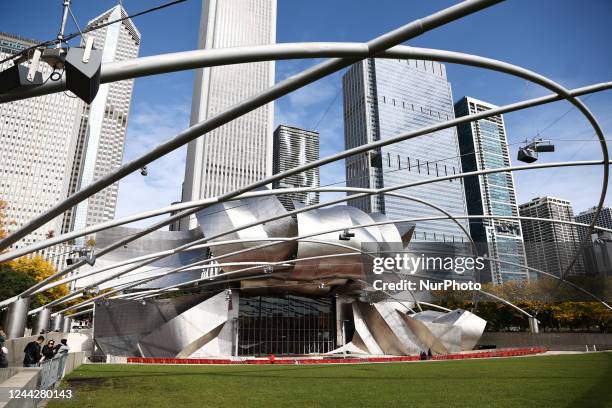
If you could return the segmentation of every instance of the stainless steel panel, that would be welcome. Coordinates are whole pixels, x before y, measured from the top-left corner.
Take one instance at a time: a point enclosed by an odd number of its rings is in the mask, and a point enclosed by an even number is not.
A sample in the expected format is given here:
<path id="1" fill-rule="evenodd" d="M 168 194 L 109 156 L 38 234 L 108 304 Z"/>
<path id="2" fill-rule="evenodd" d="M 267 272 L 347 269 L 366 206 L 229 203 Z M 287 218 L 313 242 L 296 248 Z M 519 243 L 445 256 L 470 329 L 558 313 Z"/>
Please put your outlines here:
<path id="1" fill-rule="evenodd" d="M 275 196 L 257 197 L 238 200 L 215 205 L 198 212 L 196 216 L 204 235 L 208 237 L 216 236 L 235 228 L 251 224 L 263 219 L 286 214 L 286 210 Z M 297 227 L 293 218 L 289 217 L 284 218 L 223 235 L 212 240 L 212 242 L 239 239 L 287 238 L 296 236 Z M 224 262 L 276 262 L 289 259 L 294 256 L 297 244 L 293 242 L 286 242 L 255 251 L 239 254 L 224 258 Z M 262 245 L 262 242 L 246 242 L 212 247 L 211 252 L 216 256 L 224 255 L 237 251 Z M 222 268 L 226 272 L 242 269 L 238 266 L 230 266 Z"/>
<path id="2" fill-rule="evenodd" d="M 195 352 L 218 334 L 222 326 L 228 319 L 228 302 L 225 292 L 220 293 L 189 309 L 166 323 L 138 342 L 138 346 L 143 356 L 148 357 L 166 357 L 187 356 Z"/>

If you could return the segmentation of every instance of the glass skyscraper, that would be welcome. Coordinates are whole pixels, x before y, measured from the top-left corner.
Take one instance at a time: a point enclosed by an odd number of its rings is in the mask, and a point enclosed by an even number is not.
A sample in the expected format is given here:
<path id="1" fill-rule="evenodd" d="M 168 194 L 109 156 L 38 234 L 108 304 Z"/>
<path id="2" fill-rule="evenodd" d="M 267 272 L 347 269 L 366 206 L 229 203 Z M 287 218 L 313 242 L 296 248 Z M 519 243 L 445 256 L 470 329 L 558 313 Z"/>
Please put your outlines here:
<path id="1" fill-rule="evenodd" d="M 368 59 L 353 65 L 343 77 L 345 144 L 347 149 L 453 119 L 454 115 L 451 86 L 447 79 L 445 65 L 436 62 L 415 60 Z M 380 188 L 424 181 L 461 172 L 461 167 L 456 130 L 452 128 L 389 145 L 363 154 L 346 158 L 346 179 L 348 187 Z M 463 216 L 467 213 L 463 188 L 461 179 L 452 179 L 398 190 L 398 192 L 428 201 L 441 207 L 453 215 Z M 402 219 L 441 216 L 440 212 L 423 204 L 393 196 L 371 196 L 350 200 L 349 204 L 368 212 L 383 212 L 392 219 Z M 447 220 L 417 221 L 413 241 L 466 242 L 467 238 L 457 225 L 448 219 Z M 464 224 L 467 230 L 467 221 L 459 220 Z"/>
<path id="2" fill-rule="evenodd" d="M 501 283 L 511 280 L 526 280 L 529 275 L 522 265 L 526 265 L 525 252 L 520 222 L 515 220 L 494 219 L 471 219 L 470 224 L 470 231 L 473 238 L 489 256 L 505 261 L 510 263 L 490 262 L 490 280 L 495 283 Z M 502 114 L 458 126 L 458 131 L 462 165 L 465 172 L 506 167 L 511 165 L 504 121 Z M 470 215 L 503 216 L 518 216 L 518 211 L 512 173 L 506 172 L 464 178 L 465 188 L 468 211 Z M 470 97 L 464 97 L 455 104 L 455 112 L 457 117 L 469 115 L 496 108 L 496 106 Z"/>

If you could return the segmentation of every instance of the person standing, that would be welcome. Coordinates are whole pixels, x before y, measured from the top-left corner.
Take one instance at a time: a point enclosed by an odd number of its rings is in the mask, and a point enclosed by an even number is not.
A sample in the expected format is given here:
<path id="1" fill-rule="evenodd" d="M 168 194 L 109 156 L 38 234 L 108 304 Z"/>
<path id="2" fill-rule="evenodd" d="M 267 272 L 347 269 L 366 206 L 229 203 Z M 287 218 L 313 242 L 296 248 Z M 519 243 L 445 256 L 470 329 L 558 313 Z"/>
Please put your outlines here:
<path id="1" fill-rule="evenodd" d="M 44 358 L 44 360 L 50 360 L 54 357 L 56 352 L 54 340 L 49 340 L 47 344 L 42 348 L 42 354 Z"/>
<path id="2" fill-rule="evenodd" d="M 55 349 L 55 353 L 60 354 L 68 354 L 70 349 L 67 343 L 67 339 L 61 339 L 60 344 L 57 345 Z"/>
<path id="3" fill-rule="evenodd" d="M 44 341 L 44 336 L 39 336 L 36 341 L 32 341 L 25 347 L 24 352 L 25 354 L 23 362 L 23 367 L 36 367 L 39 362 L 41 358 L 41 345 Z"/>

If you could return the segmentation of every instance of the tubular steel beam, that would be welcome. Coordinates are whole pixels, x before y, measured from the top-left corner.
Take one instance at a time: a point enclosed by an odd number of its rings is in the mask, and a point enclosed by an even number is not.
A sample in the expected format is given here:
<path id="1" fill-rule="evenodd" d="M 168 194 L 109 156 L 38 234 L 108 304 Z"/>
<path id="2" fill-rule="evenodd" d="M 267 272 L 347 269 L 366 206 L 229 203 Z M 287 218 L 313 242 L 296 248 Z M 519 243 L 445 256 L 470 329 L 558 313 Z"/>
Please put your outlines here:
<path id="1" fill-rule="evenodd" d="M 355 148 L 289 171 L 267 179 L 266 183 L 325 164 L 384 145 L 455 126 L 462 123 L 467 123 L 479 119 L 542 104 L 561 99 L 559 95 L 549 95 L 549 96 L 537 98 L 508 105 L 476 114 L 463 117 L 417 131 L 400 135 L 388 140 L 376 142 Z M 97 256 L 101 256 L 132 241 L 166 225 L 208 206 L 204 205 L 198 208 L 184 211 L 157 223 L 140 232 L 125 238 L 97 252 Z M 487 59 L 483 62 L 482 58 L 458 53 L 452 53 L 455 59 L 462 58 L 464 63 L 479 66 L 485 64 L 494 64 L 488 68 L 505 72 L 510 69 L 508 64 L 502 63 L 500 67 L 495 66 L 496 61 Z M 62 271 L 62 275 L 67 274 L 81 266 L 85 263 L 81 261 Z M 534 165 L 530 166 L 518 166 L 513 169 L 541 168 L 548 167 L 544 165 Z M 41 287 L 56 277 L 50 277 L 38 283 L 33 288 Z M 605 164 L 606 169 L 609 161 L 604 162 L 590 162 L 590 164 Z M 255 185 L 247 186 L 244 190 L 257 187 L 261 183 Z M 522 69 L 516 67 L 519 72 L 521 77 L 525 75 Z M 212 202 L 219 202 L 220 197 L 214 197 Z M 12 255 L 5 255 L 4 259 L 0 255 L 0 262 L 6 260 L 6 256 Z M 437 50 L 427 50 L 431 54 L 435 54 Z M 27 295 L 31 289 L 21 295 Z M 463 175 L 475 175 L 469 173 Z M 574 165 L 571 163 L 563 165 Z M 449 52 L 440 52 L 447 54 Z"/>
<path id="2" fill-rule="evenodd" d="M 553 274 L 523 265 L 501 260 L 496 258 L 484 257 L 488 260 L 522 267 L 537 273 L 552 277 L 573 287 L 592 297 L 608 308 L 612 309 L 606 302 L 590 292 L 564 279 Z M 136 286 L 182 270 L 187 270 L 206 261 L 200 261 L 174 270 L 151 277 L 145 278 L 134 283 L 129 284 L 129 286 Z M 507 300 L 491 294 L 485 291 L 479 290 L 479 292 L 503 302 L 518 310 L 529 317 L 533 316 Z M 214 280 L 215 278 L 207 277 L 169 286 L 158 290 L 163 291 L 195 283 L 206 280 Z M 374 224 L 379 225 L 397 222 L 407 222 L 420 220 L 424 219 L 428 220 L 435 219 L 448 219 L 448 217 L 425 217 L 421 219 L 416 219 L 382 222 Z M 238 253 L 247 252 L 276 244 L 278 242 L 238 251 L 215 258 L 220 259 Z M 217 276 L 223 278 L 250 270 L 261 268 L 263 266 L 255 266 Z M 278 241 L 286 242 L 292 240 L 301 240 L 304 238 L 298 237 L 283 239 L 262 239 L 262 241 Z M 343 229 L 338 229 L 333 231 L 316 232 L 316 235 L 325 234 L 331 232 L 336 232 Z M 86 304 L 109 295 L 105 294 L 93 299 L 88 300 Z M 338 256 L 339 255 L 329 255 L 320 257 L 312 257 L 307 259 L 314 259 Z M 372 224 L 354 226 L 351 228 L 363 228 L 372 226 Z M 481 216 L 463 216 L 458 218 L 484 218 Z M 282 264 L 291 263 L 291 261 L 280 261 L 272 264 Z M 513 219 L 518 217 L 486 217 L 489 218 L 509 218 Z M 127 286 L 123 286 L 115 291 L 124 290 Z M 356 254 L 342 254 L 342 256 L 350 256 Z M 74 306 L 62 311 L 73 310 Z M 216 267 L 219 265 L 210 265 L 210 267 Z M 524 217 L 531 219 L 534 217 Z M 432 277 L 427 278 L 436 279 Z"/>
<path id="3" fill-rule="evenodd" d="M 258 62 L 276 60 L 324 58 L 329 57 L 364 58 L 368 57 L 368 49 L 366 44 L 346 42 L 304 42 L 300 43 L 283 43 L 214 49 L 203 49 L 164 54 L 102 64 L 100 78 L 101 84 L 148 76 L 187 70 L 233 64 Z M 39 96 L 66 91 L 65 77 L 57 81 L 48 80 L 44 85 L 0 95 L 0 103 L 4 103 Z M 426 49 L 414 47 L 396 46 L 376 55 L 376 58 L 397 58 L 393 53 L 398 50 L 408 49 L 415 50 L 414 59 L 425 59 L 421 52 Z M 585 93 L 589 92 L 586 88 L 585 86 Z M 563 99 L 559 96 L 557 100 Z"/>
<path id="4" fill-rule="evenodd" d="M 331 58 L 287 79 L 228 109 L 189 128 L 178 135 L 136 159 L 123 165 L 118 169 L 102 177 L 29 222 L 19 229 L 0 241 L 0 249 L 4 249 L 90 196 L 155 160 L 173 151 L 187 143 L 251 111 L 293 91 L 344 68 L 358 61 L 360 59 L 348 58 Z M 366 43 L 368 54 L 363 57 L 373 56 L 385 50 L 433 29 L 493 5 L 501 2 L 501 0 L 467 0 L 401 27 L 378 37 Z M 233 197 L 251 189 L 270 183 L 266 181 L 249 188 L 238 189 L 220 196 L 220 201 Z"/>
<path id="5" fill-rule="evenodd" d="M 232 229 L 216 235 L 198 240 L 178 247 L 171 252 L 165 251 L 147 256 L 139 265 L 124 272 L 126 273 L 151 263 L 187 248 L 195 246 L 197 244 L 207 242 L 224 236 L 230 233 L 238 231 L 267 222 L 279 219 L 310 210 L 322 207 L 339 202 L 345 201 L 349 198 L 344 197 L 339 199 L 317 204 L 315 204 L 298 209 L 276 216 L 261 220 Z M 74 265 L 41 281 L 31 287 L 19 296 L 31 295 L 43 287 L 49 287 L 48 283 L 64 275 L 69 271 L 73 270 Z M 450 216 L 446 211 L 435 205 L 427 201 L 397 193 L 387 192 L 386 194 L 392 195 L 422 203 Z M 376 194 L 381 191 L 379 190 L 350 188 L 343 188 L 344 191 L 365 191 L 364 195 Z M 455 221 L 467 236 L 475 250 L 475 245 L 465 227 Z M 14 299 L 12 298 L 0 302 L 0 306 L 11 303 Z M 267 195 L 281 194 L 278 191 L 270 190 Z M 119 247 L 117 242 L 106 248 L 113 247 Z M 97 252 L 97 256 L 100 256 L 100 252 Z M 350 198 L 358 197 L 357 195 Z"/>
<path id="6" fill-rule="evenodd" d="M 601 164 L 601 161 L 588 161 L 580 162 L 575 162 L 546 163 L 527 166 L 517 166 L 506 168 L 491 169 L 465 173 L 461 173 L 451 176 L 445 176 L 427 180 L 424 184 L 447 180 L 451 178 L 461 178 L 476 175 L 490 174 L 500 172 L 526 170 L 530 169 L 568 166 L 597 165 Z M 68 270 L 64 270 L 36 284 L 19 296 L 24 296 L 42 291 L 73 280 L 72 278 L 55 284 L 47 284 L 50 282 L 66 274 Z M 428 217 L 424 220 L 434 220 L 451 218 L 462 219 L 468 218 L 511 219 L 529 219 L 540 220 L 532 217 L 472 216 L 461 216 L 453 215 L 449 217 Z M 248 196 L 277 195 L 298 190 L 311 191 L 329 191 L 325 188 L 309 189 L 290 189 L 265 191 L 248 193 Z M 173 250 L 164 251 L 146 256 L 135 258 L 131 261 L 145 260 L 155 257 L 151 262 L 158 259 L 157 256 L 166 256 L 189 248 L 197 243 L 191 243 Z M 287 216 L 304 211 L 328 205 L 358 197 L 358 195 L 353 195 L 344 198 L 302 208 L 286 214 Z M 371 194 L 378 194 L 381 190 L 375 190 L 352 188 L 333 188 L 332 191 L 371 191 Z M 113 266 L 106 267 L 94 272 L 102 272 L 112 268 L 126 265 L 133 262 L 128 261 L 119 262 Z M 589 225 L 562 221 L 542 219 L 540 221 L 565 223 L 588 227 Z M 218 235 L 217 237 L 252 226 L 253 225 L 249 224 Z M 13 297 L 0 302 L 0 307 L 9 304 L 18 297 Z M 415 183 L 410 183 L 405 185 L 395 186 L 396 189 L 410 187 Z M 182 206 L 193 205 L 198 205 L 199 201 L 190 203 L 183 203 Z M 89 274 L 85 274 L 76 277 L 76 278 L 89 276 Z M 156 211 L 147 213 L 154 213 L 150 216 L 158 215 Z M 259 222 L 267 222 L 272 219 L 266 219 Z M 142 263 L 138 267 L 144 266 L 148 263 Z M 608 230 L 604 228 L 597 227 L 601 230 Z"/>
<path id="7" fill-rule="evenodd" d="M 604 160 L 599 163 L 604 165 L 604 181 L 597 212 L 601 210 L 606 193 L 608 173 L 608 166 L 609 162 L 608 157 L 607 147 L 600 128 L 594 118 L 586 108 L 578 101 L 572 98 L 570 94 L 564 89 L 553 82 L 526 70 L 506 64 L 484 58 L 477 57 L 473 57 L 471 65 L 487 67 L 493 62 L 498 64 L 495 69 L 499 71 L 509 73 L 531 80 L 557 92 L 559 95 L 553 98 L 557 101 L 563 97 L 569 100 L 585 115 L 595 130 L 599 138 L 604 155 Z M 224 201 L 240 193 L 242 191 L 234 191 L 224 196 L 218 197 L 218 202 Z M 252 186 L 247 186 L 243 191 L 254 188 L 260 185 L 266 184 L 272 181 L 267 179 Z M 446 60 L 450 62 L 453 57 L 450 52 L 440 52 L 446 55 L 439 58 L 441 60 Z M 491 109 L 485 117 L 496 115 L 501 112 L 495 112 Z M 367 145 L 360 147 L 369 150 L 375 147 L 380 147 L 378 146 Z M 359 152 L 349 151 L 342 153 L 348 156 Z M 593 230 L 596 217 L 589 227 L 589 231 Z M 286 177 L 289 174 L 281 174 L 280 178 Z M 324 164 L 319 161 L 314 167 Z M 400 140 L 394 140 L 384 144 L 389 144 Z M 327 161 L 329 162 L 337 160 L 344 157 L 340 157 L 333 160 Z M 299 172 L 306 169 L 295 169 Z M 180 214 L 181 218 L 187 214 Z M 469 121 L 475 120 L 473 117 Z M 431 130 L 425 133 L 429 133 L 433 130 Z M 578 257 L 578 253 L 574 260 Z M 462 55 L 461 59 L 465 58 Z"/>
<path id="8" fill-rule="evenodd" d="M 0 262 L 6 261 L 49 246 L 78 237 L 91 234 L 106 228 L 135 221 L 152 216 L 175 211 L 179 209 L 189 209 L 185 202 L 157 211 L 144 213 L 126 217 L 120 220 L 115 220 L 87 228 L 77 232 L 73 232 L 23 248 L 0 257 Z M 498 108 L 488 115 L 473 115 L 473 120 L 497 114 L 506 113 L 551 102 L 562 99 L 559 95 L 549 95 L 549 96 L 537 98 Z M 568 91 L 571 95 L 576 96 L 612 88 L 612 82 L 606 82 Z M 146 230 L 141 233 L 124 239 L 119 243 L 108 248 L 105 248 L 98 252 L 99 257 L 146 234 Z M 436 60 L 444 60 L 441 58 L 433 58 L 437 51 L 420 49 L 418 54 L 408 47 L 397 47 L 415 54 L 415 57 L 423 58 L 427 56 Z M 174 216 L 153 225 L 151 231 L 162 227 L 188 214 L 182 214 L 178 216 Z M 217 202 L 217 197 L 198 201 L 203 208 L 208 204 Z M 459 63 L 459 58 L 469 56 L 465 54 L 445 52 L 454 56 L 452 62 Z M 85 263 L 81 262 L 65 271 L 67 273 L 81 266 Z M 465 123 L 464 121 L 458 122 L 448 125 L 452 128 L 456 123 Z M 477 60 L 471 64 L 476 66 Z M 403 52 L 394 57 L 400 57 Z M 468 60 L 462 62 L 468 65 Z"/>

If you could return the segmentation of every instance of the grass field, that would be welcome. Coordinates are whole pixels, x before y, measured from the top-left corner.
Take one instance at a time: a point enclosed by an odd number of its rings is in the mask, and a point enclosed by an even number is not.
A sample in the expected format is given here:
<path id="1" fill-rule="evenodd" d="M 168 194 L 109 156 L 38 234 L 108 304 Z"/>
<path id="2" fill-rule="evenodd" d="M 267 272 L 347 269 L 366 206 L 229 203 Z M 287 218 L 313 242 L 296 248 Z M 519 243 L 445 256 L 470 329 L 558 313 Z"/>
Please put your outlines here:
<path id="1" fill-rule="evenodd" d="M 536 407 L 540 408 L 561 407 L 612 407 L 612 353 L 543 356 L 501 359 L 417 362 L 412 363 L 310 366 L 214 366 L 84 365 L 65 379 L 62 386 L 73 390 L 77 396 L 72 401 L 51 401 L 48 408 L 72 406 L 81 408 L 96 407 L 239 407 L 243 408 L 258 407 L 417 407 L 421 408 L 436 407 Z"/>

